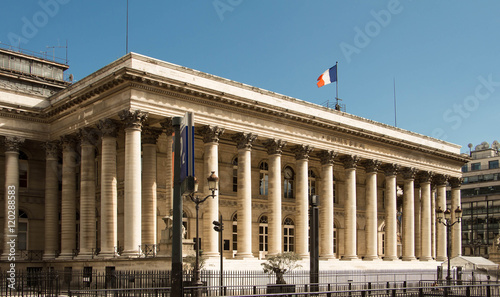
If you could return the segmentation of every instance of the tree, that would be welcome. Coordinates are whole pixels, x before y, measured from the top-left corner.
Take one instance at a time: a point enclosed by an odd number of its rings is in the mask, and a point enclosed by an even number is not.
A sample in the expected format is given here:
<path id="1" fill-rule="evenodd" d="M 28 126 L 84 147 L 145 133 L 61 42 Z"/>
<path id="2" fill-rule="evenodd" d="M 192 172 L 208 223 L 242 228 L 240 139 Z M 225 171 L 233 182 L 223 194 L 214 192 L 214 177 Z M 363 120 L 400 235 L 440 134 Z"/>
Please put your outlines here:
<path id="1" fill-rule="evenodd" d="M 284 278 L 284 274 L 302 266 L 296 262 L 302 259 L 300 256 L 292 252 L 285 252 L 269 257 L 266 262 L 262 263 L 263 268 L 264 272 L 270 274 L 274 273 L 276 276 L 276 284 L 286 284 Z"/>

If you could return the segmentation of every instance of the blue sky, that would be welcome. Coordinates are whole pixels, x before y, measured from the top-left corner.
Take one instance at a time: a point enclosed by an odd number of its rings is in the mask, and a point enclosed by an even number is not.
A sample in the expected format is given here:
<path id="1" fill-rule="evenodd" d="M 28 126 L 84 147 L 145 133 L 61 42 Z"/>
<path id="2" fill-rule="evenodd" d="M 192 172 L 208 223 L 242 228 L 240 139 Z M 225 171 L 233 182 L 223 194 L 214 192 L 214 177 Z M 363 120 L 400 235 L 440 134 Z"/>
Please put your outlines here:
<path id="1" fill-rule="evenodd" d="M 316 80 L 319 75 L 338 61 L 339 94 L 349 113 L 394 126 L 394 78 L 396 85 L 398 127 L 462 145 L 462 152 L 466 152 L 468 143 L 479 144 L 484 141 L 500 140 L 497 129 L 500 106 L 500 1 L 488 0 L 481 1 L 379 0 L 375 1 L 293 0 L 183 0 L 175 1 L 129 0 L 129 51 L 135 52 L 318 104 L 335 100 L 335 83 L 317 89 Z M 52 51 L 48 46 L 68 45 L 69 71 L 78 80 L 126 54 L 126 0 L 93 1 L 59 0 L 22 1 L 3 1 L 0 20 L 0 41 L 37 52 Z M 65 49 L 56 48 L 56 56 L 65 57 Z"/>

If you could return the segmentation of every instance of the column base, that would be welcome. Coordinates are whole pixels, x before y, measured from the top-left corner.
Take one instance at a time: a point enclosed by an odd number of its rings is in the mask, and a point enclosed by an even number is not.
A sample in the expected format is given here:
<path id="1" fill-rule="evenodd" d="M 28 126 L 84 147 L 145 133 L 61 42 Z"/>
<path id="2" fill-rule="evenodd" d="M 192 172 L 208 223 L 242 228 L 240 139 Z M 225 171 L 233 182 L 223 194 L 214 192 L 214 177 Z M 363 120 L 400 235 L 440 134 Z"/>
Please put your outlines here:
<path id="1" fill-rule="evenodd" d="M 363 261 L 374 261 L 379 260 L 381 259 L 377 256 L 364 256 Z"/>
<path id="2" fill-rule="evenodd" d="M 319 258 L 321 260 L 332 260 L 336 259 L 336 258 L 334 254 L 329 254 L 325 255 L 320 255 Z"/>
<path id="3" fill-rule="evenodd" d="M 73 254 L 71 253 L 61 253 L 57 259 L 58 260 L 72 260 L 73 258 Z"/>
<path id="4" fill-rule="evenodd" d="M 416 257 L 412 256 L 403 256 L 402 259 L 404 261 L 416 261 L 417 259 Z"/>
<path id="5" fill-rule="evenodd" d="M 253 259 L 256 258 L 252 255 L 254 254 L 248 253 L 242 253 L 238 254 L 238 252 L 235 256 L 235 259 L 243 260 L 248 259 Z"/>
<path id="6" fill-rule="evenodd" d="M 131 251 L 125 251 L 119 256 L 122 258 L 136 258 L 140 257 L 140 255 L 139 251 L 135 251 L 133 250 Z"/>
<path id="7" fill-rule="evenodd" d="M 419 260 L 424 262 L 429 261 L 433 261 L 433 258 L 429 256 L 425 257 L 427 256 L 421 256 Z"/>
<path id="8" fill-rule="evenodd" d="M 93 256 L 91 252 L 82 252 L 84 253 L 80 253 L 74 258 L 77 260 L 88 260 L 93 258 Z"/>
<path id="9" fill-rule="evenodd" d="M 220 253 L 216 252 L 209 252 L 205 253 L 204 251 L 203 256 L 208 259 L 218 258 L 220 257 Z"/>
<path id="10" fill-rule="evenodd" d="M 55 254 L 56 253 L 45 253 L 42 258 L 44 260 L 52 260 L 56 259 Z"/>
<path id="11" fill-rule="evenodd" d="M 360 260 L 358 257 L 359 256 L 353 255 L 349 256 L 345 255 L 343 256 L 342 256 L 340 260 L 345 261 Z"/>
<path id="12" fill-rule="evenodd" d="M 436 257 L 436 261 L 442 262 L 447 261 L 447 257 Z"/>
<path id="13" fill-rule="evenodd" d="M 97 258 L 104 259 L 116 258 L 120 256 L 117 253 L 113 252 L 102 252 L 97 255 Z"/>
<path id="14" fill-rule="evenodd" d="M 398 257 L 394 256 L 387 256 L 382 259 L 385 261 L 395 261 L 399 260 Z"/>

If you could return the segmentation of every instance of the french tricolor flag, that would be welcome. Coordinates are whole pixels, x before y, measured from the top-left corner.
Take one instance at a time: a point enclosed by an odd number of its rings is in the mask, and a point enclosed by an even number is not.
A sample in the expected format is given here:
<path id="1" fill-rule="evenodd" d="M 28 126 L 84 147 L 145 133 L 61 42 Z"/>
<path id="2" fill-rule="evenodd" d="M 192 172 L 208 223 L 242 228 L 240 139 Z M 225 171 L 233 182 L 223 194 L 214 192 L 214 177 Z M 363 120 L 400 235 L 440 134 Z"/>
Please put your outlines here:
<path id="1" fill-rule="evenodd" d="M 337 65 L 335 65 L 324 72 L 324 73 L 319 76 L 317 84 L 318 88 L 331 83 L 337 81 Z"/>

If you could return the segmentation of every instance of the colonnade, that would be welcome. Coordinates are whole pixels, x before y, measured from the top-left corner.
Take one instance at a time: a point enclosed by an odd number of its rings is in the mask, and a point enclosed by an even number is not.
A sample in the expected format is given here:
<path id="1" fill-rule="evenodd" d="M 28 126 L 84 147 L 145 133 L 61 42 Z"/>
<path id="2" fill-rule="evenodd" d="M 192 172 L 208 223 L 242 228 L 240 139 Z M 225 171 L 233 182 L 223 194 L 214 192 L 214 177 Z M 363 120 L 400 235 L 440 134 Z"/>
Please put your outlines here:
<path id="1" fill-rule="evenodd" d="M 385 260 L 398 260 L 397 241 L 397 176 L 403 176 L 403 212 L 402 229 L 403 241 L 402 260 L 407 261 L 417 260 L 428 261 L 434 258 L 442 262 L 446 257 L 446 238 L 443 226 L 435 224 L 431 182 L 437 184 L 437 195 L 436 206 L 446 208 L 446 184 L 451 184 L 451 205 L 454 210 L 460 205 L 460 179 L 393 164 L 383 163 L 377 160 L 362 159 L 354 155 L 340 155 L 327 149 L 315 153 L 321 162 L 320 213 L 320 258 L 325 259 L 335 259 L 333 248 L 334 208 L 333 195 L 334 161 L 340 162 L 344 168 L 344 213 L 343 260 L 354 260 L 360 258 L 357 247 L 357 172 L 359 165 L 366 171 L 365 216 L 366 249 L 363 260 L 379 259 L 378 247 L 379 215 L 377 176 L 380 171 L 385 174 Z M 94 252 L 96 223 L 95 218 L 96 179 L 100 178 L 100 257 L 108 258 L 117 256 L 117 210 L 118 188 L 116 143 L 119 123 L 110 119 L 103 119 L 94 128 L 84 128 L 76 135 L 67 135 L 61 138 L 62 152 L 61 249 L 59 259 L 73 258 L 76 247 L 76 190 L 77 142 L 80 141 L 80 234 L 78 259 L 89 259 Z M 138 111 L 126 110 L 118 113 L 125 131 L 124 162 L 124 236 L 122 257 L 137 257 L 140 253 L 140 246 L 146 244 L 156 244 L 157 193 L 156 182 L 156 142 L 162 130 L 144 126 L 148 114 Z M 236 145 L 238 153 L 238 184 L 237 199 L 238 211 L 238 250 L 235 258 L 253 258 L 252 243 L 252 194 L 251 171 L 252 147 L 258 135 L 250 133 L 236 133 L 232 138 Z M 283 251 L 281 157 L 287 142 L 280 139 L 267 139 L 261 143 L 267 151 L 269 186 L 267 198 L 268 230 L 268 255 L 275 255 Z M 304 258 L 308 258 L 308 179 L 309 159 L 315 149 L 308 145 L 301 144 L 290 147 L 296 158 L 295 211 L 295 252 Z M 45 145 L 46 154 L 45 187 L 45 242 L 44 259 L 54 259 L 58 243 L 58 210 L 57 143 L 50 142 Z M 215 126 L 204 126 L 197 131 L 203 136 L 204 148 L 204 172 L 198 176 L 208 176 L 213 170 L 218 176 L 219 140 L 225 129 Z M 218 220 L 219 210 L 218 194 L 214 199 L 207 199 L 204 217 L 204 255 L 208 257 L 219 256 L 217 234 L 211 228 L 211 221 Z M 13 144 L 6 147 L 6 188 L 16 183 L 20 139 L 6 138 L 6 143 Z M 461 254 L 461 224 L 455 224 L 452 234 L 452 256 Z M 97 145 L 101 146 L 100 177 L 96 176 L 95 162 Z M 171 141 L 171 126 L 168 119 L 162 122 L 163 129 Z M 8 231 L 6 226 L 4 233 L 4 258 Z M 166 173 L 167 178 L 171 178 L 172 171 L 168 169 Z M 208 193 L 208 184 L 202 191 Z M 433 247 L 434 237 L 436 255 Z"/>

